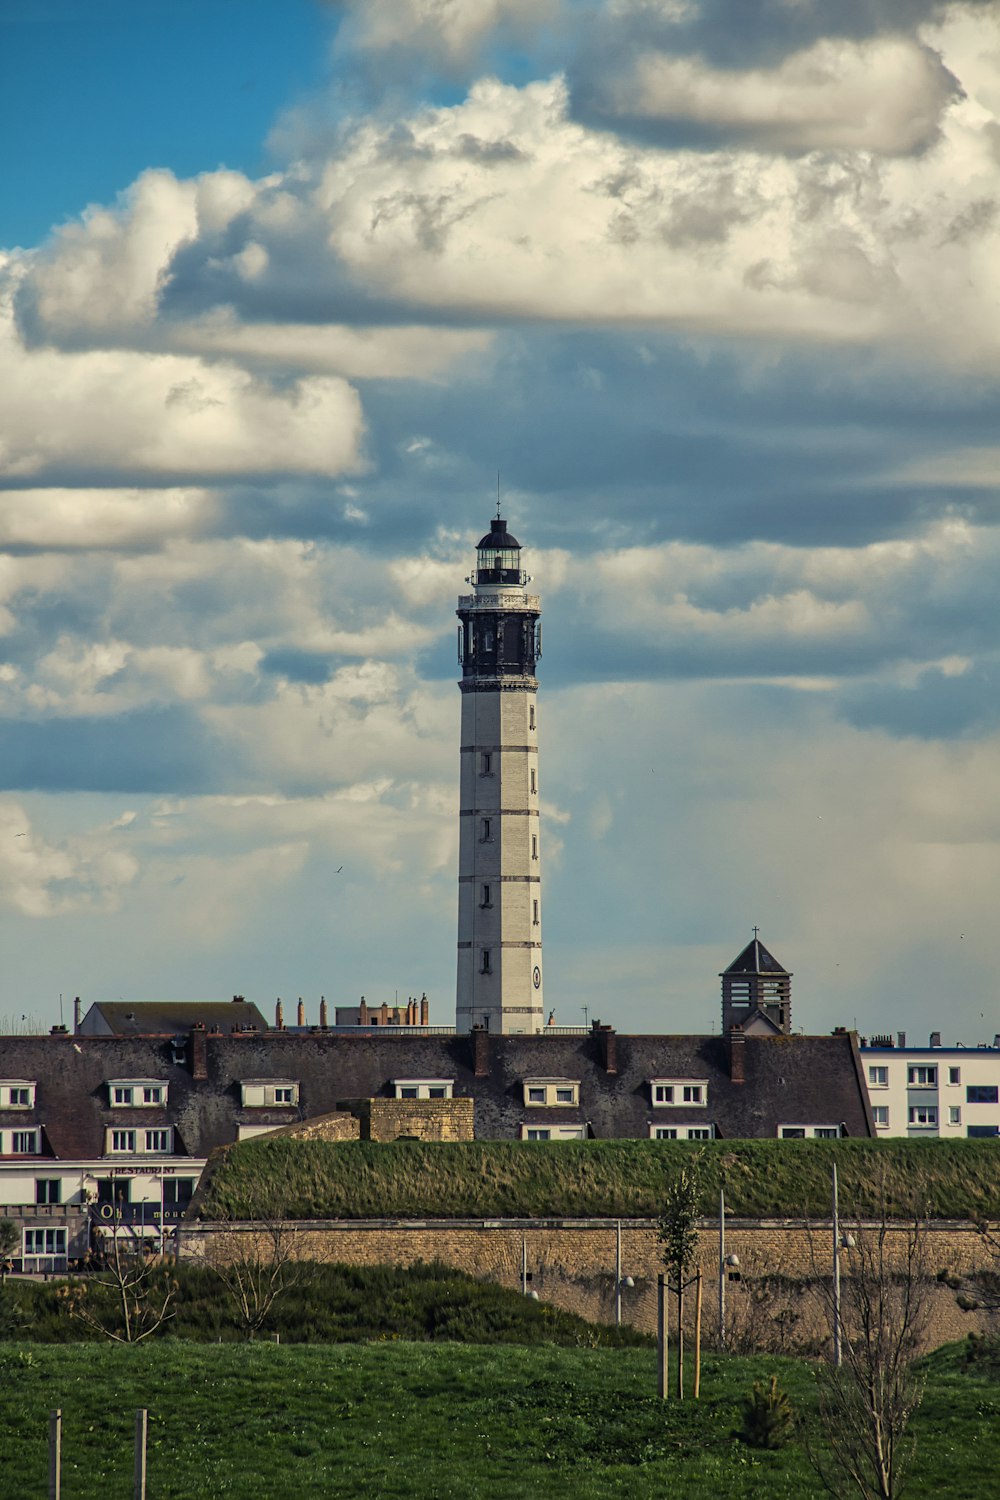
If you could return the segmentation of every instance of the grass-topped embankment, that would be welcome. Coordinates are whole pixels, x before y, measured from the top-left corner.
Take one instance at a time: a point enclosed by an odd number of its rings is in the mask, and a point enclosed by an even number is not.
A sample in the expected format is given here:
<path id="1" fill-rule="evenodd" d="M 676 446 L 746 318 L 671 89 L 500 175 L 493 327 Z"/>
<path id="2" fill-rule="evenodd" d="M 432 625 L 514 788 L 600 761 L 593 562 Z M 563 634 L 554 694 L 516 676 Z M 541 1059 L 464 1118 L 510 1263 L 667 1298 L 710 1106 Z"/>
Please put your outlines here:
<path id="1" fill-rule="evenodd" d="M 350 1347 L 206 1346 L 163 1343 L 137 1348 L 80 1345 L 62 1349 L 0 1345 L 0 1494 L 13 1500 L 45 1494 L 48 1412 L 55 1406 L 63 1411 L 63 1493 L 74 1500 L 98 1500 L 131 1492 L 133 1410 L 149 1408 L 149 1493 L 163 1500 L 223 1495 L 231 1500 L 358 1500 L 387 1495 L 400 1500 L 609 1500 L 657 1500 L 669 1494 L 698 1500 L 814 1500 L 823 1490 L 807 1459 L 805 1441 L 822 1450 L 813 1370 L 803 1361 L 706 1357 L 701 1402 L 657 1401 L 653 1350 L 535 1349 L 392 1343 Z M 929 1361 L 925 1402 L 916 1415 L 917 1460 L 907 1495 L 916 1500 L 983 1500 L 996 1493 L 995 1456 L 1000 1387 L 979 1370 L 936 1358 Z M 774 1453 L 751 1450 L 735 1439 L 741 1397 L 773 1371 L 787 1390 L 804 1426 L 789 1445 Z"/>
<path id="2" fill-rule="evenodd" d="M 883 1182 L 889 1216 L 907 1217 L 915 1211 L 934 1219 L 1000 1218 L 1000 1145 L 991 1141 L 717 1141 L 697 1146 L 679 1142 L 622 1140 L 555 1144 L 490 1142 L 459 1144 L 322 1142 L 266 1137 L 228 1148 L 212 1157 L 191 1214 L 205 1220 L 261 1217 L 274 1213 L 290 1218 L 656 1217 L 665 1178 L 696 1151 L 702 1164 L 702 1213 L 717 1213 L 719 1187 L 725 1187 L 727 1207 L 735 1216 L 773 1218 L 825 1217 L 829 1214 L 831 1164 L 837 1161 L 842 1212 L 862 1217 L 879 1215 Z"/>
<path id="3" fill-rule="evenodd" d="M 598 1328 L 573 1314 L 439 1264 L 418 1264 L 405 1269 L 385 1266 L 358 1267 L 305 1263 L 296 1266 L 294 1283 L 275 1301 L 259 1337 L 278 1335 L 282 1343 L 341 1343 L 394 1339 L 485 1344 L 553 1345 L 568 1347 L 649 1345 L 650 1339 L 633 1328 Z M 155 1337 L 215 1343 L 246 1340 L 246 1333 L 220 1280 L 210 1269 L 181 1262 L 171 1271 L 177 1282 L 173 1316 Z M 35 1342 L 64 1344 L 100 1338 L 69 1315 L 61 1284 L 10 1280 L 4 1289 L 0 1307 L 20 1338 Z M 101 1302 L 106 1325 L 120 1329 L 112 1295 Z"/>

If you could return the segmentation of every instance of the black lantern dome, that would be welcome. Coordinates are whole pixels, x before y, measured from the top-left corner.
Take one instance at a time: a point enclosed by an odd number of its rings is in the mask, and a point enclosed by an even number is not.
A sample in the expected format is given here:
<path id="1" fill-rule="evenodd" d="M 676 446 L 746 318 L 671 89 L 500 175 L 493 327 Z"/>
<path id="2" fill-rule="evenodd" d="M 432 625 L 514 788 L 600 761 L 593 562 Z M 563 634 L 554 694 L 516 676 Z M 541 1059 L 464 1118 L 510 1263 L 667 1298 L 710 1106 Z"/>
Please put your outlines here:
<path id="1" fill-rule="evenodd" d="M 522 586 L 526 580 L 520 566 L 520 545 L 514 536 L 507 530 L 506 523 L 502 517 L 498 516 L 491 521 L 490 532 L 479 540 L 477 551 L 477 564 L 476 583 L 480 585 L 509 586 Z"/>

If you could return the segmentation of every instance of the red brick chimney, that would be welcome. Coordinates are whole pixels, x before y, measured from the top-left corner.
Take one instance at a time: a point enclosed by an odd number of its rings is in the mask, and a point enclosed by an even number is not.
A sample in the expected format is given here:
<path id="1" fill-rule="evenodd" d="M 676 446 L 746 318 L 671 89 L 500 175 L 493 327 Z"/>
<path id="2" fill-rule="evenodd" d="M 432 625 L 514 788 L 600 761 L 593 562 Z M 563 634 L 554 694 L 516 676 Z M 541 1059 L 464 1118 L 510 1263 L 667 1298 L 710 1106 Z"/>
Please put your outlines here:
<path id="1" fill-rule="evenodd" d="M 598 1059 L 605 1072 L 610 1075 L 617 1074 L 617 1038 L 613 1027 L 594 1021 L 592 1025 L 592 1034 L 597 1042 Z"/>
<path id="2" fill-rule="evenodd" d="M 490 1070 L 489 1045 L 489 1033 L 481 1026 L 474 1026 L 472 1030 L 474 1076 L 479 1077 L 488 1077 Z"/>
<path id="3" fill-rule="evenodd" d="M 730 1071 L 730 1076 L 732 1084 L 745 1084 L 745 1037 L 741 1026 L 733 1026 L 728 1035 Z"/>
<path id="4" fill-rule="evenodd" d="M 302 997 L 299 996 L 297 1010 L 297 1024 L 301 1029 L 305 1024 L 305 1007 Z"/>
<path id="5" fill-rule="evenodd" d="M 328 1014 L 327 1003 L 325 1000 L 325 996 L 321 996 L 319 1012 L 319 1024 L 322 1029 L 326 1029 L 328 1025 Z"/>
<path id="6" fill-rule="evenodd" d="M 429 1025 L 429 1003 L 426 994 L 423 992 L 420 1003 L 420 1025 L 425 1026 Z"/>
<path id="7" fill-rule="evenodd" d="M 192 1078 L 196 1081 L 204 1081 L 208 1078 L 207 1061 L 207 1035 L 204 1023 L 198 1022 L 193 1026 L 191 1034 L 192 1054 L 191 1058 Z"/>

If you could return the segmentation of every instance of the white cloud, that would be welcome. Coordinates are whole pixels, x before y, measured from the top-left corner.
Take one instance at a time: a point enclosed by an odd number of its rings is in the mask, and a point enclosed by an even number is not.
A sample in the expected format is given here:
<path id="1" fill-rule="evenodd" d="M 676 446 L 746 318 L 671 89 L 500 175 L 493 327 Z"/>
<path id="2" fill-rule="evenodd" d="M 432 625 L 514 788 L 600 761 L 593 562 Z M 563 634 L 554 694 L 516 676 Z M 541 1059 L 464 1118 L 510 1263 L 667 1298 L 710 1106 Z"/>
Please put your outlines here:
<path id="1" fill-rule="evenodd" d="M 216 498 L 209 490 L 168 488 L 152 490 L 64 489 L 42 488 L 4 491 L 0 497 L 0 547 L 66 550 L 99 550 L 107 548 L 141 548 L 155 546 L 172 537 L 196 535 L 210 525 L 216 513 Z"/>
<path id="2" fill-rule="evenodd" d="M 65 472 L 119 474 L 128 483 L 140 477 L 218 476 L 276 472 L 335 473 L 359 467 L 362 420 L 358 394 L 344 381 L 327 375 L 304 378 L 286 386 L 273 386 L 235 367 L 186 357 L 113 350 L 67 353 L 48 348 L 25 349 L 9 316 L 0 326 L 0 463 L 9 477 L 58 480 Z"/>
<path id="3" fill-rule="evenodd" d="M 138 875 L 138 864 L 130 853 L 114 845 L 112 830 L 97 828 L 53 846 L 34 829 L 23 806 L 6 798 L 0 802 L 0 906 L 29 918 L 46 918 L 78 912 L 114 912 L 120 906 L 124 893 Z"/>
<path id="4" fill-rule="evenodd" d="M 351 44 L 377 53 L 394 47 L 429 54 L 447 62 L 465 61 L 488 40 L 498 28 L 509 27 L 522 36 L 543 25 L 557 12 L 557 0 L 351 0 L 350 10 L 352 14 Z"/>
<path id="5" fill-rule="evenodd" d="M 955 83 L 937 55 L 910 37 L 878 36 L 863 42 L 824 38 L 768 68 L 718 70 L 698 58 L 645 50 L 626 70 L 604 82 L 601 92 L 610 115 L 635 119 L 690 121 L 723 133 L 750 136 L 759 146 L 782 150 L 867 150 L 890 155 L 918 150 L 933 141 L 945 109 L 954 97 Z"/>

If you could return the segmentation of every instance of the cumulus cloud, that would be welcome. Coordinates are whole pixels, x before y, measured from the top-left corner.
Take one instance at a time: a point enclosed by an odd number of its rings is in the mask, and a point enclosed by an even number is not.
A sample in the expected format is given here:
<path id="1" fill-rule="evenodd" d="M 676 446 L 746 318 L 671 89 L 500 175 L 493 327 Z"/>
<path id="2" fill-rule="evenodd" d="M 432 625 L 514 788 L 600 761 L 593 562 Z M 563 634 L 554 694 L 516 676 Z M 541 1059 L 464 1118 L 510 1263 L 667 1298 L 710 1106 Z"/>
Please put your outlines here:
<path id="1" fill-rule="evenodd" d="M 26 917 L 41 918 L 80 912 L 114 912 L 120 905 L 125 891 L 138 875 L 138 865 L 130 853 L 116 846 L 110 829 L 97 829 L 54 846 L 33 828 L 24 806 L 4 798 L 0 803 L 0 906 Z"/>
<path id="2" fill-rule="evenodd" d="M 0 325 L 0 466 L 10 479 L 57 483 L 65 476 L 119 477 L 126 485 L 145 475 L 163 481 L 192 477 L 282 472 L 335 473 L 359 467 L 363 419 L 357 394 L 345 381 L 329 376 L 306 377 L 287 385 L 275 386 L 235 366 L 172 355 L 146 354 L 131 350 L 99 350 L 69 354 L 49 348 L 25 348 L 9 315 Z"/>
<path id="3" fill-rule="evenodd" d="M 469 62 L 498 31 L 524 39 L 554 17 L 558 8 L 558 0 L 352 0 L 349 5 L 350 27 L 345 45 L 371 52 L 403 51 L 431 56 L 447 66 Z"/>
<path id="4" fill-rule="evenodd" d="M 956 95 L 957 83 L 934 52 L 910 38 L 889 35 L 865 43 L 825 38 L 767 68 L 723 71 L 709 66 L 700 58 L 645 52 L 617 75 L 603 73 L 597 91 L 605 117 L 620 122 L 688 122 L 704 128 L 712 136 L 750 141 L 764 148 L 796 151 L 825 150 L 867 150 L 886 155 L 906 154 L 926 147 L 937 135 L 943 111 Z"/>
<path id="5" fill-rule="evenodd" d="M 196 535 L 211 527 L 217 501 L 211 491 L 165 487 L 157 490 L 113 489 L 13 489 L 3 492 L 0 508 L 0 548 L 14 552 L 28 550 L 57 551 L 65 550 L 142 549 L 158 546 L 171 537 Z"/>

